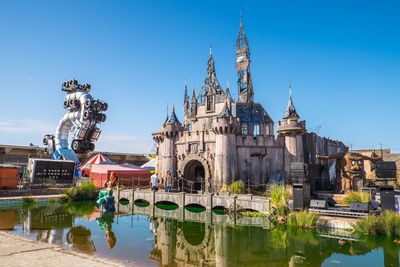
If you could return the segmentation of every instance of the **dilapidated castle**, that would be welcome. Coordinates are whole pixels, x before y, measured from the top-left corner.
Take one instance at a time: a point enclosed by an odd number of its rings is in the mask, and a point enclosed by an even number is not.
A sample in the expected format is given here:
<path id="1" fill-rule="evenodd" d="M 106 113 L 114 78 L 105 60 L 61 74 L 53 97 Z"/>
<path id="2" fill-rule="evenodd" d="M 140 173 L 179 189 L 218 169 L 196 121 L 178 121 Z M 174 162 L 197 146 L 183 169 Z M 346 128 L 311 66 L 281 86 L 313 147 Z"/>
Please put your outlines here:
<path id="1" fill-rule="evenodd" d="M 197 95 L 194 89 L 190 98 L 185 85 L 184 108 L 184 122 L 180 122 L 175 113 L 175 107 L 168 115 L 159 132 L 151 133 L 158 146 L 157 152 L 158 156 L 156 171 L 163 176 L 169 169 L 174 177 L 180 169 L 185 179 L 201 183 L 201 189 L 210 190 L 217 190 L 224 184 L 228 184 L 241 179 L 247 184 L 255 185 L 268 183 L 271 179 L 284 181 L 290 184 L 290 163 L 295 162 L 302 162 L 307 163 L 309 175 L 321 176 L 320 163 L 314 155 L 319 154 L 325 155 L 345 152 L 348 148 L 341 142 L 331 140 L 306 131 L 306 121 L 301 121 L 293 103 L 291 93 L 284 117 L 278 122 L 277 129 L 278 136 L 273 135 L 275 123 L 261 104 L 254 102 L 254 92 L 250 67 L 250 52 L 247 38 L 241 21 L 239 33 L 236 43 L 236 55 L 237 59 L 235 65 L 237 72 L 238 100 L 232 99 L 229 87 L 224 90 L 218 82 L 215 69 L 215 64 L 210 48 L 210 54 L 207 64 L 207 73 L 200 91 Z"/>

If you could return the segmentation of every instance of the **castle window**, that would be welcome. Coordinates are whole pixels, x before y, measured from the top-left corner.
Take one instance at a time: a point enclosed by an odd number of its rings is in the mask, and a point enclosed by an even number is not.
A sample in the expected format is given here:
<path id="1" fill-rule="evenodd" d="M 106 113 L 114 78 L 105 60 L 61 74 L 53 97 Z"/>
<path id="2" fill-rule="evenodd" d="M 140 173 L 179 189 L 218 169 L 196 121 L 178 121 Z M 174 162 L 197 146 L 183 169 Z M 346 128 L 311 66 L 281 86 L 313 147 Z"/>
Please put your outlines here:
<path id="1" fill-rule="evenodd" d="M 243 123 L 245 124 L 242 124 L 241 130 L 242 128 L 242 134 L 243 136 L 247 136 L 248 132 L 248 128 L 247 124 Z"/>
<path id="2" fill-rule="evenodd" d="M 192 126 L 191 121 L 189 121 L 188 126 L 188 131 L 191 132 Z"/>
<path id="3" fill-rule="evenodd" d="M 196 106 L 192 104 L 191 111 L 191 116 L 195 116 L 196 114 Z"/>
<path id="4" fill-rule="evenodd" d="M 256 136 L 260 134 L 260 128 L 258 124 L 254 124 L 253 129 L 253 135 Z"/>
<path id="5" fill-rule="evenodd" d="M 269 135 L 270 133 L 270 126 L 268 125 L 266 125 L 266 135 Z"/>
<path id="6" fill-rule="evenodd" d="M 214 107 L 213 98 L 212 94 L 211 96 L 207 96 L 207 111 L 213 111 Z"/>

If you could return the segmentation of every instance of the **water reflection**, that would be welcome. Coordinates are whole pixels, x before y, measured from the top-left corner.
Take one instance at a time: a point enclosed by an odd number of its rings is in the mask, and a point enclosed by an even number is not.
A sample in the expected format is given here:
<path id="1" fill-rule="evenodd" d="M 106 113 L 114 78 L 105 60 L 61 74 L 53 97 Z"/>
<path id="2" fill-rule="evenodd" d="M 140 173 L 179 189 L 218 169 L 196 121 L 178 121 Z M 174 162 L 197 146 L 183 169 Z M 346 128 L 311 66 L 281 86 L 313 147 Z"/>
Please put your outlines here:
<path id="1" fill-rule="evenodd" d="M 114 212 L 104 212 L 100 217 L 96 219 L 99 228 L 105 232 L 108 248 L 110 249 L 114 248 L 114 247 L 116 243 L 116 238 L 114 233 L 112 230 L 112 224 L 114 223 L 114 219 L 115 215 Z"/>
<path id="2" fill-rule="evenodd" d="M 175 213 L 175 218 L 194 218 L 199 221 L 188 221 L 170 218 L 139 215 L 107 213 L 100 214 L 94 204 L 71 204 L 23 207 L 0 211 L 0 228 L 16 231 L 20 228 L 21 233 L 41 241 L 59 245 L 66 248 L 92 255 L 104 255 L 122 260 L 141 261 L 142 265 L 148 265 L 152 262 L 162 266 L 304 266 L 327 266 L 346 262 L 356 258 L 359 264 L 369 265 L 399 266 L 399 245 L 394 244 L 393 240 L 385 238 L 371 238 L 366 240 L 344 239 L 328 238 L 326 233 L 296 229 L 274 228 L 232 225 L 227 222 L 238 222 L 246 219 L 233 216 L 212 214 L 208 212 L 192 213 L 180 209 L 172 211 L 168 210 L 165 214 Z"/>
<path id="3" fill-rule="evenodd" d="M 91 238 L 91 231 L 87 228 L 83 226 L 74 226 L 76 227 L 71 227 L 67 233 L 66 237 L 66 241 L 65 245 L 69 248 L 73 250 L 87 254 L 92 255 L 94 254 L 96 250 L 95 246 L 93 242 L 90 238 Z"/>

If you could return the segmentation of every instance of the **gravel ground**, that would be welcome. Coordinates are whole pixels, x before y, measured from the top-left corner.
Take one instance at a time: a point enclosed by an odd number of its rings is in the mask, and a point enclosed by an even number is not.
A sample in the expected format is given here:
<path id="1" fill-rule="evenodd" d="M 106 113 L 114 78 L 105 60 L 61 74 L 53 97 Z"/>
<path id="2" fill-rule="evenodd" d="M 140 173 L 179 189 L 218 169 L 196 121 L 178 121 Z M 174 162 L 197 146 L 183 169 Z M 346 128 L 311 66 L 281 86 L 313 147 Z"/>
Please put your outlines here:
<path id="1" fill-rule="evenodd" d="M 47 266 L 54 266 L 59 267 L 66 266 L 70 267 L 75 266 L 95 267 L 110 266 L 124 266 L 117 263 L 107 260 L 93 257 L 75 252 L 64 250 L 61 248 L 54 245 L 39 242 L 22 237 L 13 235 L 4 231 L 0 231 L 0 266 Z"/>

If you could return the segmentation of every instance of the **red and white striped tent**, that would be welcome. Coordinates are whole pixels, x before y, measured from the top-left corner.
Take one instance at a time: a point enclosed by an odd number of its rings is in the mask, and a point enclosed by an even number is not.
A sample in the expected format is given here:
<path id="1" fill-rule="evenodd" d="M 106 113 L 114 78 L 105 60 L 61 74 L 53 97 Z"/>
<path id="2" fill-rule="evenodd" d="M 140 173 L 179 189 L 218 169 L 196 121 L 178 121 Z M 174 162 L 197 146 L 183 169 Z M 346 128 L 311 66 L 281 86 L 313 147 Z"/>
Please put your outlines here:
<path id="1" fill-rule="evenodd" d="M 90 164 L 90 165 L 94 164 L 98 164 L 106 161 L 110 161 L 111 163 L 111 160 L 110 160 L 106 157 L 100 153 L 96 155 L 91 158 L 87 161 L 86 160 L 85 164 Z"/>
<path id="2" fill-rule="evenodd" d="M 109 159 L 100 153 L 91 158 L 79 167 L 79 171 L 83 177 L 89 177 L 91 166 L 95 164 L 99 164 L 109 162 L 112 164 L 113 162 Z"/>

